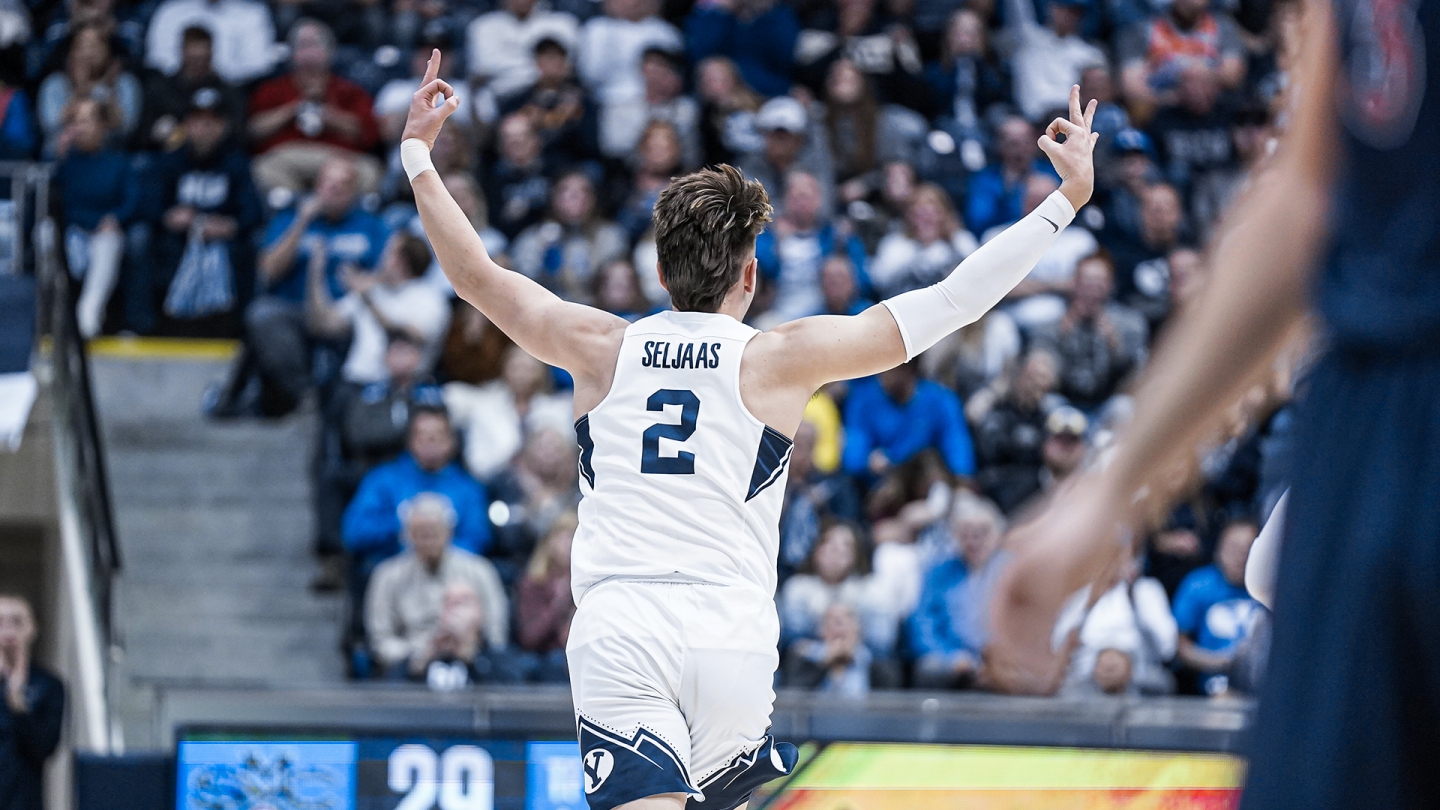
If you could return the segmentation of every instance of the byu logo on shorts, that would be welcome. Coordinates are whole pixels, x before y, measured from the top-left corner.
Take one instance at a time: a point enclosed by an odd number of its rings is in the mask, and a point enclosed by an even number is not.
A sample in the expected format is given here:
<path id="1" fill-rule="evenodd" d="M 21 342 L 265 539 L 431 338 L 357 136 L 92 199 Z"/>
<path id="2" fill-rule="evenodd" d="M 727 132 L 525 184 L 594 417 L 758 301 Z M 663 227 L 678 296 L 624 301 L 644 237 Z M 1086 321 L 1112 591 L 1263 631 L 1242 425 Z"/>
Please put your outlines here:
<path id="1" fill-rule="evenodd" d="M 612 772 L 614 765 L 614 758 L 609 751 L 602 749 L 594 749 L 583 756 L 583 769 L 585 781 L 585 794 L 591 794 L 598 790 Z"/>

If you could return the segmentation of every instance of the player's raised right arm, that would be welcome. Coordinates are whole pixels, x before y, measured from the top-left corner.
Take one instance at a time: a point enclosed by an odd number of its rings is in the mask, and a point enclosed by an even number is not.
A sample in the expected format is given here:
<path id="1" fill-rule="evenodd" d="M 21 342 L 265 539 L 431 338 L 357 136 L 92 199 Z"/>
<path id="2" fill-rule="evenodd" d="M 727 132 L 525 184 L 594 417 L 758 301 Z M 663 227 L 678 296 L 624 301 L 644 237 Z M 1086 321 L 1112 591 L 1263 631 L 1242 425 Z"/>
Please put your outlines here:
<path id="1" fill-rule="evenodd" d="M 438 49 L 432 54 L 421 88 L 414 94 L 402 139 L 401 156 L 412 185 L 421 220 L 440 265 L 459 296 L 481 311 L 520 347 L 542 361 L 565 369 L 578 377 L 612 371 L 616 348 L 626 324 L 623 319 L 598 309 L 565 301 L 529 278 L 499 266 L 490 257 L 475 230 L 429 163 L 429 151 L 445 120 L 459 105 L 450 84 L 438 78 L 440 55 Z"/>

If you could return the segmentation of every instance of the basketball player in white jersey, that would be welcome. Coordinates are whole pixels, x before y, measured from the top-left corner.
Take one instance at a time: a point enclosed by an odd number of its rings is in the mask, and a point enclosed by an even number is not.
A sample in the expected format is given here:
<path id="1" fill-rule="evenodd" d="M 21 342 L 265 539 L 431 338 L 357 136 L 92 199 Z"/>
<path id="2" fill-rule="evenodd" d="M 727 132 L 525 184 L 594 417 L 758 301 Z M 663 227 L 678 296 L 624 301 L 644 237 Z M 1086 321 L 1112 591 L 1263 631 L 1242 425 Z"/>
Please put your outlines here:
<path id="1" fill-rule="evenodd" d="M 410 109 L 400 151 L 425 230 L 454 289 L 529 353 L 573 375 L 583 497 L 571 565 L 575 613 L 567 649 L 588 801 L 592 810 L 677 810 L 686 805 L 712 810 L 743 808 L 755 787 L 794 768 L 796 748 L 768 736 L 779 629 L 774 603 L 778 526 L 792 437 L 810 396 L 824 383 L 872 375 L 910 360 L 951 332 L 979 318 L 1020 282 L 1092 193 L 1093 104 L 1082 114 L 1077 87 L 1072 90 L 1068 119 L 1055 119 L 1039 142 L 1064 182 L 1032 213 L 982 247 L 936 285 L 900 295 L 853 317 L 821 316 L 797 320 L 762 333 L 742 323 L 758 285 L 755 240 L 772 213 L 764 188 L 726 165 L 677 179 L 661 194 L 654 213 L 659 275 L 676 309 L 629 323 L 613 314 L 562 300 L 530 279 L 496 265 L 432 167 L 428 150 L 457 103 L 449 85 L 438 79 L 439 51 L 435 52 Z"/>

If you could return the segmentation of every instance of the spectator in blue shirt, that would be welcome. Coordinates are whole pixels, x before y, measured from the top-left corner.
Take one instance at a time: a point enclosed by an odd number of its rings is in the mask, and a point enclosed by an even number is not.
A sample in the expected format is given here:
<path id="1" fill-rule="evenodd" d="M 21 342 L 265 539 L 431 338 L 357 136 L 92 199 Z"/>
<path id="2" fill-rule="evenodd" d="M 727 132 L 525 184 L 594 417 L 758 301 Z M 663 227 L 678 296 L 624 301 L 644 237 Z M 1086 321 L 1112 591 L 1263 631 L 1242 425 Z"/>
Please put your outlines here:
<path id="1" fill-rule="evenodd" d="M 799 20 L 789 4 L 767 0 L 701 0 L 685 22 L 684 30 L 689 61 L 695 65 L 709 56 L 722 55 L 733 59 L 747 84 L 765 97 L 785 95 L 790 91 L 793 56 L 800 29 Z"/>
<path id="2" fill-rule="evenodd" d="M 36 118 L 30 99 L 24 90 L 0 80 L 0 160 L 28 160 L 33 157 L 37 147 Z"/>
<path id="3" fill-rule="evenodd" d="M 346 292 L 337 275 L 342 264 L 369 270 L 375 267 L 389 236 L 382 220 L 357 207 L 359 174 L 353 161 L 339 156 L 324 164 L 317 179 L 314 196 L 275 216 L 264 236 L 258 276 L 266 291 L 247 308 L 245 319 L 248 344 L 264 385 L 264 411 L 269 415 L 284 415 L 296 406 L 311 383 L 312 340 L 306 329 L 304 302 L 306 270 L 312 250 L 322 246 L 328 257 L 326 276 L 333 299 L 343 298 Z"/>
<path id="4" fill-rule="evenodd" d="M 349 584 L 352 604 L 361 605 L 371 575 L 379 564 L 401 552 L 402 506 L 422 491 L 447 497 L 455 512 L 453 546 L 481 555 L 491 546 L 491 528 L 488 515 L 489 498 L 485 487 L 468 474 L 456 460 L 457 443 L 452 425 L 443 407 L 416 405 L 411 410 L 405 453 L 395 460 L 372 469 L 362 480 L 354 498 L 344 512 L 341 538 L 351 558 Z M 352 618 L 352 632 L 363 633 L 358 612 Z"/>
<path id="5" fill-rule="evenodd" d="M 141 181 L 131 169 L 131 157 L 106 145 L 114 126 L 109 107 L 89 98 L 79 98 L 66 107 L 56 149 L 60 160 L 55 174 L 64 214 L 66 256 L 72 276 L 85 279 L 77 305 L 77 320 L 82 335 L 87 338 L 97 334 L 103 324 L 105 310 L 118 277 L 125 244 L 124 227 L 136 218 L 140 207 Z"/>
<path id="6" fill-rule="evenodd" d="M 931 381 L 920 379 L 916 362 L 912 361 L 874 377 L 856 381 L 845 406 L 846 444 L 842 459 L 843 469 L 849 474 L 863 477 L 884 475 L 928 449 L 935 449 L 952 475 L 969 476 L 975 472 L 974 450 L 958 397 L 951 391 Z"/>
<path id="7" fill-rule="evenodd" d="M 1013 115 L 1006 118 L 996 129 L 996 149 L 999 160 L 973 176 L 969 182 L 965 223 L 971 233 L 982 234 L 990 228 L 1019 220 L 1024 213 L 1023 204 L 1027 180 L 1032 173 L 1040 172 L 1055 176 L 1054 169 L 1041 157 L 1034 128 L 1022 117 Z"/>
<path id="8" fill-rule="evenodd" d="M 949 514 L 949 530 L 954 539 L 957 556 L 940 563 L 926 575 L 918 607 L 908 621 L 910 646 L 915 659 L 914 684 L 917 688 L 960 688 L 972 683 L 981 662 L 981 654 L 989 635 L 989 606 L 994 587 L 1011 555 L 999 549 L 1005 521 L 992 502 L 962 490 Z"/>
<path id="9" fill-rule="evenodd" d="M 1216 695 L 1229 691 L 1228 673 L 1237 651 L 1261 615 L 1261 606 L 1248 593 L 1244 585 L 1244 574 L 1250 548 L 1258 533 L 1258 525 L 1249 518 L 1233 519 L 1222 528 L 1214 563 L 1191 572 L 1182 582 L 1173 601 L 1173 610 L 1180 633 L 1177 658 L 1187 668 L 1200 674 L 1200 685 L 1205 694 Z"/>

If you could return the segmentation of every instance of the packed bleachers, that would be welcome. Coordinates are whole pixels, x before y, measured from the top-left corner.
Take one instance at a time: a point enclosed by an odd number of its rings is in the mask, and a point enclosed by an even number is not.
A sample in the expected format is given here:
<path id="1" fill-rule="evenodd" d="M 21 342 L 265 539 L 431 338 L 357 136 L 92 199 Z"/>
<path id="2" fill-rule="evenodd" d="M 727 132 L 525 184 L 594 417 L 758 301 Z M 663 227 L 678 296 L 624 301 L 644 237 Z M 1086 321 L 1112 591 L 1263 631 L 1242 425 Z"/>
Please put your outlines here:
<path id="1" fill-rule="evenodd" d="M 351 606 L 346 635 L 353 677 L 424 681 L 439 689 L 477 682 L 562 682 L 569 615 L 568 555 L 579 491 L 568 376 L 528 356 L 453 292 L 430 254 L 396 151 L 405 113 L 432 47 L 463 102 L 435 145 L 434 165 L 493 256 L 565 297 L 635 320 L 669 305 L 656 277 L 651 208 L 673 176 L 726 161 L 767 185 L 777 217 L 756 245 L 763 281 L 748 320 L 762 328 L 817 313 L 853 314 L 875 301 L 930 283 L 1053 191 L 1059 182 L 1034 142 L 1076 82 L 1098 104 L 1097 197 L 1001 306 L 903 368 L 817 392 L 795 439 L 780 550 L 783 683 L 853 696 L 873 688 L 982 686 L 989 592 L 1008 558 L 1001 539 L 1008 522 L 1104 452 L 1129 415 L 1128 389 L 1168 321 L 1205 286 L 1205 245 L 1282 128 L 1297 4 L 1230 0 L 840 0 L 833 2 L 766 0 L 161 0 L 71 0 L 0 7 L 0 157 L 54 160 L 69 271 L 84 281 L 76 308 L 83 333 L 240 337 L 245 350 L 204 405 L 215 418 L 274 418 L 302 409 L 322 425 L 314 459 L 316 588 L 346 590 Z M 1235 405 L 1230 425 L 1157 489 L 1174 494 L 1139 556 L 1096 604 L 1061 621 L 1081 634 L 1065 691 L 1221 694 L 1252 689 L 1265 615 L 1243 590 L 1242 571 L 1257 522 L 1283 490 L 1292 363 Z"/>

